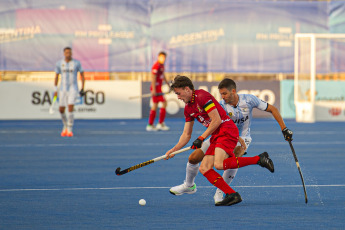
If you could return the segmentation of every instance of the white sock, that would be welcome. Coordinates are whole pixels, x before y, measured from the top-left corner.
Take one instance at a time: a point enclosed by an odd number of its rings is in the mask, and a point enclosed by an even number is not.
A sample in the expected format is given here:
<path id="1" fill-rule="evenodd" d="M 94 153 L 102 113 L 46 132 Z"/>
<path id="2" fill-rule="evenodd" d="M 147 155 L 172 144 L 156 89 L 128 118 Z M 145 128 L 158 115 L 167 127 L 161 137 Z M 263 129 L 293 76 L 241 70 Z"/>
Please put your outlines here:
<path id="1" fill-rule="evenodd" d="M 68 120 L 67 124 L 68 132 L 72 132 L 74 120 L 74 116 L 73 112 L 70 112 L 68 115 Z"/>
<path id="2" fill-rule="evenodd" d="M 188 162 L 187 164 L 186 171 L 186 177 L 185 182 L 188 187 L 190 187 L 194 185 L 194 181 L 196 176 L 197 176 L 199 169 L 199 164 L 192 164 Z"/>
<path id="3" fill-rule="evenodd" d="M 238 168 L 234 169 L 228 169 L 223 172 L 223 176 L 222 176 L 225 182 L 230 185 L 230 184 L 236 175 L 238 170 Z"/>
<path id="4" fill-rule="evenodd" d="M 61 113 L 61 116 L 64 127 L 65 129 L 67 126 L 67 118 L 65 113 Z"/>

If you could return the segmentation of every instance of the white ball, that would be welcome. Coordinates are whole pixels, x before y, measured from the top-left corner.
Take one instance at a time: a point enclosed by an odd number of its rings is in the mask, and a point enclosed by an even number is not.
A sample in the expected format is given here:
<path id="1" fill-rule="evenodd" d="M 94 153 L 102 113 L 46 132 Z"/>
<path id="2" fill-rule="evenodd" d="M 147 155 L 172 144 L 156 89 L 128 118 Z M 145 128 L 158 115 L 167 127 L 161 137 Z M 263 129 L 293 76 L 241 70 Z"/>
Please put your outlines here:
<path id="1" fill-rule="evenodd" d="M 140 199 L 139 202 L 140 205 L 145 206 L 146 204 L 146 203 L 145 199 Z"/>

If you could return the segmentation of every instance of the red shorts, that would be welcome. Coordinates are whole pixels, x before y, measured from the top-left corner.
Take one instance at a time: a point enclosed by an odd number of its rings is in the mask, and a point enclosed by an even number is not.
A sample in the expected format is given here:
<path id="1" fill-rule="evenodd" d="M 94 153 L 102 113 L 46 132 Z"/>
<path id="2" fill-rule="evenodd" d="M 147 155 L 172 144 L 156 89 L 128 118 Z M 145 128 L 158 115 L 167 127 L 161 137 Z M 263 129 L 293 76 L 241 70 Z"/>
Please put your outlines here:
<path id="1" fill-rule="evenodd" d="M 215 151 L 215 148 L 219 147 L 220 148 L 224 150 L 230 157 L 233 157 L 234 155 L 233 151 L 236 146 L 239 139 L 239 132 L 236 126 L 234 127 L 229 125 L 225 125 L 226 123 L 220 127 L 218 133 L 212 135 L 210 141 L 210 145 L 205 154 L 206 155 L 214 155 Z"/>
<path id="2" fill-rule="evenodd" d="M 158 95 L 160 96 L 153 96 L 152 99 L 153 103 L 165 102 L 165 99 L 163 95 Z"/>

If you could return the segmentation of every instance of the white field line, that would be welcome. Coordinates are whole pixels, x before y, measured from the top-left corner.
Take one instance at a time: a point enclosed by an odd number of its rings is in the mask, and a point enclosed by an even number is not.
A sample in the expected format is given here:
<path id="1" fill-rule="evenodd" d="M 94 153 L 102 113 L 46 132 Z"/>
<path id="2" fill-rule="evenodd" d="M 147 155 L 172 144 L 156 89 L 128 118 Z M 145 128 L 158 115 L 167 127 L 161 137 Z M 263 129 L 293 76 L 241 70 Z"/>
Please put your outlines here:
<path id="1" fill-rule="evenodd" d="M 156 143 L 148 143 L 150 142 L 142 143 L 126 143 L 123 142 L 119 143 L 102 143 L 96 144 L 79 143 L 81 144 L 76 143 L 56 144 L 58 143 L 44 144 L 4 144 L 0 145 L 0 149 L 3 148 L 8 148 L 29 147 L 36 147 L 40 148 L 51 147 L 107 147 L 130 146 L 168 146 L 172 144 L 170 143 L 162 143 L 164 142 Z M 324 141 L 306 142 L 302 142 L 294 141 L 293 144 L 296 145 L 310 145 L 308 146 L 316 145 L 320 146 L 321 145 L 328 145 L 326 146 L 335 145 L 345 145 L 345 142 L 341 141 Z M 280 145 L 284 146 L 288 144 L 284 141 L 280 141 L 276 142 L 269 141 L 271 142 L 254 142 L 250 145 L 252 146 L 259 145 Z"/>
<path id="2" fill-rule="evenodd" d="M 96 131 L 88 130 L 87 132 L 88 134 L 99 135 L 143 135 L 147 134 L 147 131 L 134 131 L 112 130 L 102 130 Z M 29 130 L 26 129 L 22 130 L 0 130 L 0 134 L 33 134 L 31 133 L 41 134 L 39 133 L 46 134 L 48 133 L 55 134 L 60 132 L 56 130 Z M 269 134 L 276 135 L 281 135 L 281 131 L 251 131 L 251 134 L 258 135 L 265 135 Z M 319 136 L 320 135 L 320 131 L 296 131 L 295 130 L 294 135 L 315 135 Z M 182 130 L 181 131 L 157 132 L 151 132 L 150 135 L 170 135 L 181 134 Z M 337 131 L 322 131 L 322 135 L 334 135 L 345 134 L 345 131 L 339 131 L 341 130 Z M 196 130 L 195 133 L 201 133 L 204 131 L 200 131 Z"/>
<path id="3" fill-rule="evenodd" d="M 171 187 L 110 187 L 108 188 L 64 188 L 38 189 L 32 188 L 12 189 L 0 189 L 0 192 L 16 192 L 35 191 L 69 191 L 90 190 L 123 190 L 144 189 L 168 189 Z M 264 185 L 260 186 L 232 186 L 235 188 L 287 188 L 302 187 L 302 185 Z M 329 185 L 306 185 L 306 187 L 345 187 L 345 184 L 331 184 Z M 198 188 L 214 188 L 214 186 L 198 186 Z"/>

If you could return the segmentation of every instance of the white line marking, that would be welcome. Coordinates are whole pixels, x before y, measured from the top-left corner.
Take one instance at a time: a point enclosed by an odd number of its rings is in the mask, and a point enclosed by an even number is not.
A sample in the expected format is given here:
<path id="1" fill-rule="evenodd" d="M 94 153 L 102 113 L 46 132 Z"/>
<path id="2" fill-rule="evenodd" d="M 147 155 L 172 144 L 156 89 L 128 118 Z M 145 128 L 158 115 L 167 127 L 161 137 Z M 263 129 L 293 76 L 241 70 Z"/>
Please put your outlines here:
<path id="1" fill-rule="evenodd" d="M 90 190 L 122 190 L 143 189 L 168 189 L 171 187 L 111 187 L 107 188 L 62 188 L 42 189 L 36 189 L 32 188 L 22 189 L 0 189 L 0 192 L 11 192 L 32 191 L 69 191 Z M 264 185 L 260 186 L 232 186 L 235 188 L 287 188 L 302 187 L 302 185 Z M 345 184 L 335 184 L 333 185 L 306 185 L 306 187 L 345 187 Z M 198 186 L 198 188 L 214 188 L 214 186 Z"/>
<path id="2" fill-rule="evenodd" d="M 132 135 L 136 134 L 137 135 L 144 135 L 149 133 L 146 131 L 133 131 L 111 130 L 102 130 L 96 131 L 88 130 L 87 133 L 97 135 Z M 54 128 L 55 129 L 45 130 L 29 130 L 25 129 L 23 130 L 0 130 L 1 135 L 2 134 L 25 134 L 29 133 L 30 134 L 35 133 L 40 134 L 38 133 L 46 134 L 48 133 L 53 134 L 57 134 L 58 130 Z M 281 135 L 281 131 L 251 131 L 251 134 L 258 135 Z M 294 135 L 320 135 L 320 131 L 296 131 L 295 130 Z M 176 135 L 181 134 L 181 131 L 171 131 L 167 132 L 151 132 L 150 135 Z M 338 131 L 322 131 L 323 136 L 324 135 L 335 135 L 344 134 L 345 132 L 340 130 Z M 195 133 L 203 133 L 203 131 L 197 130 L 195 130 Z"/>
<path id="3" fill-rule="evenodd" d="M 172 144 L 170 143 L 125 143 L 121 142 L 123 143 L 111 143 L 89 144 L 80 144 L 76 143 L 58 144 L 53 143 L 51 144 L 1 144 L 0 148 L 5 148 L 5 147 L 9 148 L 26 147 L 37 147 L 41 148 L 50 147 L 108 147 L 129 146 L 168 146 Z M 297 142 L 293 141 L 294 145 L 306 145 L 310 146 L 315 145 L 321 146 L 319 145 L 345 145 L 345 142 L 340 141 L 308 142 Z M 250 145 L 252 146 L 259 145 L 280 145 L 284 146 L 288 144 L 287 143 L 283 141 L 279 141 L 281 142 L 254 142 Z"/>

